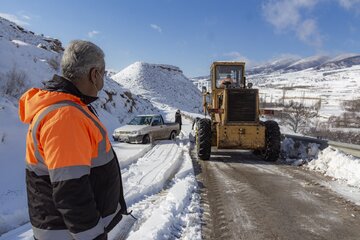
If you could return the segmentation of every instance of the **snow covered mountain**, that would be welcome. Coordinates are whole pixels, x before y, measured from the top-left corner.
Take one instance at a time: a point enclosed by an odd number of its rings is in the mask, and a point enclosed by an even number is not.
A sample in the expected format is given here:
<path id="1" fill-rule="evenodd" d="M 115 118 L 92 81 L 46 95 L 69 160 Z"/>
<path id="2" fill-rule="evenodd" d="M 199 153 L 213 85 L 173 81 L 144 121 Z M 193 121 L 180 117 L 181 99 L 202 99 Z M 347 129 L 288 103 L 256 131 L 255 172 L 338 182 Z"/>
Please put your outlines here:
<path id="1" fill-rule="evenodd" d="M 321 70 L 338 69 L 351 67 L 356 65 L 360 65 L 360 54 L 347 54 L 345 55 L 340 55 L 332 59 L 331 59 L 316 67 L 314 69 Z"/>
<path id="2" fill-rule="evenodd" d="M 332 57 L 321 55 L 312 56 L 305 58 L 290 57 L 286 58 L 282 58 L 252 67 L 246 70 L 248 75 L 263 74 L 271 74 L 277 72 L 279 73 L 300 71 L 308 69 L 323 70 L 332 70 L 350 67 L 357 65 L 360 65 L 360 54 L 344 54 Z"/>
<path id="3" fill-rule="evenodd" d="M 160 109 L 165 109 L 169 108 L 176 109 L 181 109 L 190 112 L 197 112 L 201 111 L 201 93 L 187 77 L 185 77 L 181 70 L 177 67 L 169 65 L 159 64 L 152 64 L 141 62 L 136 62 L 111 77 L 121 85 L 130 90 L 134 93 L 148 99 Z"/>
<path id="4" fill-rule="evenodd" d="M 322 55 L 317 55 L 304 58 L 294 57 L 284 57 L 248 68 L 246 68 L 246 74 L 249 78 L 255 75 L 263 76 L 268 75 L 296 72 L 306 70 L 328 70 L 326 71 L 342 69 L 360 65 L 360 54 L 348 53 L 350 54 L 343 54 L 333 57 Z M 205 79 L 209 79 L 209 76 L 192 77 L 191 80 L 197 85 Z M 204 85 L 202 82 L 200 85 Z"/>
<path id="5" fill-rule="evenodd" d="M 257 65 L 253 67 L 246 70 L 246 72 L 248 75 L 257 74 L 264 74 L 273 72 L 277 71 L 281 71 L 285 69 L 295 63 L 301 59 L 297 57 L 282 57 L 284 58 L 280 58 L 273 61 L 268 62 L 264 64 Z"/>
<path id="6" fill-rule="evenodd" d="M 314 68 L 321 65 L 322 64 L 328 60 L 329 60 L 330 57 L 326 56 L 310 56 L 312 57 L 305 58 L 298 61 L 297 61 L 284 69 L 284 71 L 288 72 L 291 71 L 300 71 L 305 69 Z"/>

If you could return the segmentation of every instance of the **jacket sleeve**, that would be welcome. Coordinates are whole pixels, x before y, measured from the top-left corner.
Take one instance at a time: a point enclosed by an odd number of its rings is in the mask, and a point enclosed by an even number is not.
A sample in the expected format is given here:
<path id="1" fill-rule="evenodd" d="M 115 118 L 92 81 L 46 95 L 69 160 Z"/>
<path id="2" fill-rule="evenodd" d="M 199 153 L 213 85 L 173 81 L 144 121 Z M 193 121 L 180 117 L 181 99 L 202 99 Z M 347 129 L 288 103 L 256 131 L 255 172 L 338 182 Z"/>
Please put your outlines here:
<path id="1" fill-rule="evenodd" d="M 67 109 L 57 116 L 53 117 L 54 121 L 47 121 L 40 131 L 40 143 L 43 149 L 45 163 L 49 170 L 49 174 L 53 189 L 53 200 L 55 206 L 62 216 L 65 224 L 75 239 L 93 239 L 104 234 L 104 226 L 96 205 L 92 189 L 89 178 L 91 163 L 93 145 L 97 143 L 96 135 L 93 130 L 89 129 L 87 119 L 77 110 L 71 110 Z"/>

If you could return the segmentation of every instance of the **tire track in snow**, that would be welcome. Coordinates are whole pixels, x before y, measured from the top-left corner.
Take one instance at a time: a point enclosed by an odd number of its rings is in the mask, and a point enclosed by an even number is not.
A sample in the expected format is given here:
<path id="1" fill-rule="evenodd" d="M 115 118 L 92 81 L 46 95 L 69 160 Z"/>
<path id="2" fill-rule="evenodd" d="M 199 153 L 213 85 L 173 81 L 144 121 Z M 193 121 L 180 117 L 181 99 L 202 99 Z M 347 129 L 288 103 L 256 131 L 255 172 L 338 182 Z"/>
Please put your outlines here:
<path id="1" fill-rule="evenodd" d="M 176 173 L 180 167 L 182 150 L 174 141 L 163 141 L 159 143 L 143 157 L 134 164 L 130 166 L 128 171 L 123 174 L 123 181 L 126 183 L 124 187 L 125 198 L 128 205 L 129 206 L 146 198 L 146 196 L 152 195 L 160 192 L 168 181 L 170 177 Z"/>
<path id="2" fill-rule="evenodd" d="M 132 144 L 116 142 L 111 142 L 113 148 L 117 156 L 121 169 L 122 172 L 127 170 L 131 164 L 137 163 L 135 162 L 142 157 L 153 148 L 153 145 L 149 144 L 148 145 L 138 144 Z M 123 153 L 126 152 L 126 154 Z"/>
<path id="3" fill-rule="evenodd" d="M 178 169 L 168 181 L 160 192 L 132 205 L 132 211 L 140 213 L 139 220 L 133 228 L 131 233 L 128 239 L 182 239 L 180 238 L 189 239 L 182 235 L 190 234 L 184 232 L 189 231 L 190 233 L 191 239 L 200 239 L 201 236 L 199 223 L 200 219 L 198 205 L 200 199 L 195 190 L 196 188 L 196 181 L 192 166 L 192 161 L 186 147 L 176 146 L 182 151 L 179 160 L 181 164 Z M 198 220 L 197 226 L 199 226 L 197 235 L 193 233 L 193 229 L 188 230 L 189 225 L 194 225 L 193 221 L 196 221 L 196 215 Z M 168 153 L 174 152 L 173 148 Z M 156 223 L 156 227 L 154 226 L 154 222 Z M 190 221 L 188 218 L 190 215 Z"/>
<path id="4" fill-rule="evenodd" d="M 174 144 L 171 144 L 171 146 L 170 150 L 166 149 L 166 152 L 164 148 L 162 149 L 161 154 L 157 154 L 157 157 L 155 158 L 153 157 L 152 159 L 162 158 L 165 160 L 172 156 L 176 154 L 178 154 L 178 146 Z M 164 162 L 161 161 L 156 165 L 139 180 L 138 184 L 140 184 L 145 181 L 148 176 L 150 178 L 152 175 L 152 180 L 147 182 L 152 182 L 159 176 L 162 171 L 159 171 L 155 174 L 151 174 L 160 167 Z M 180 152 L 179 154 L 181 154 Z"/>

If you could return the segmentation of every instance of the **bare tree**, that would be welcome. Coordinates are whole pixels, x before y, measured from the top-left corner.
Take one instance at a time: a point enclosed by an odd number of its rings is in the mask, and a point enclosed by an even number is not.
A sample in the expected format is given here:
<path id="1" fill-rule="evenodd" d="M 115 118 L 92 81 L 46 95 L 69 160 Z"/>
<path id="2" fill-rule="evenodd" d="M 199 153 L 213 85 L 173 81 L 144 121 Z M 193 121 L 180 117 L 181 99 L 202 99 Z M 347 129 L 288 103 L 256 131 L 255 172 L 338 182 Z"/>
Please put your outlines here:
<path id="1" fill-rule="evenodd" d="M 306 127 L 310 120 L 318 116 L 318 108 L 317 110 L 314 106 L 308 107 L 307 107 L 302 103 L 291 101 L 289 102 L 290 103 L 285 105 L 283 110 L 282 117 L 284 123 L 288 124 L 295 133 L 299 131 L 300 128 L 302 128 Z"/>

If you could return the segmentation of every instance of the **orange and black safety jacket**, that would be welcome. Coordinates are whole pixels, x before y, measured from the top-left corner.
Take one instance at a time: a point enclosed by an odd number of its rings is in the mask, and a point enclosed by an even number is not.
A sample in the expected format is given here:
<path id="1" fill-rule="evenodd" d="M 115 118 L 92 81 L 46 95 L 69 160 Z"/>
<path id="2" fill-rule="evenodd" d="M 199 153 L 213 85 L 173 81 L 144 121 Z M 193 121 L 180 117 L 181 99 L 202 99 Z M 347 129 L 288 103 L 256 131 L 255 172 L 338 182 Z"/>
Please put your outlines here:
<path id="1" fill-rule="evenodd" d="M 33 88 L 24 93 L 19 102 L 19 115 L 22 122 L 29 124 L 26 142 L 26 183 L 30 220 L 35 238 L 40 240 L 91 239 L 106 239 L 107 234 L 121 219 L 123 214 L 127 213 L 126 203 L 124 199 L 120 167 L 115 153 L 112 148 L 105 128 L 88 104 L 96 99 L 82 94 L 70 81 L 55 75 L 53 79 L 47 82 L 42 90 Z"/>

